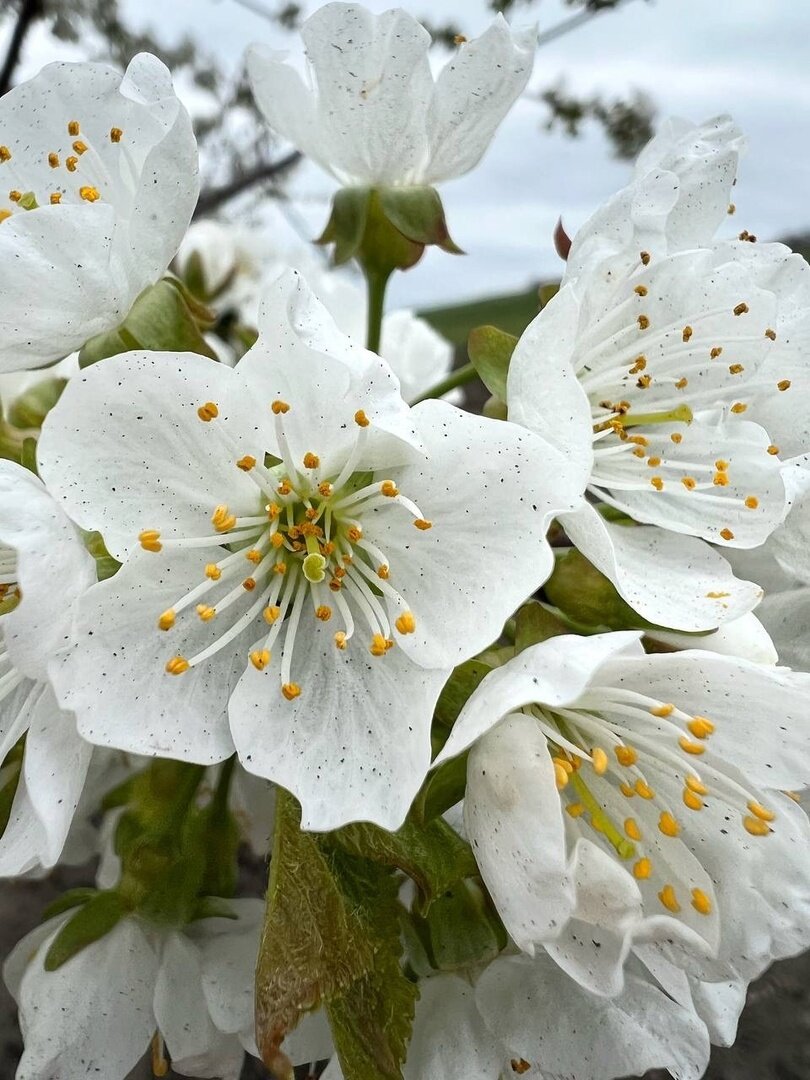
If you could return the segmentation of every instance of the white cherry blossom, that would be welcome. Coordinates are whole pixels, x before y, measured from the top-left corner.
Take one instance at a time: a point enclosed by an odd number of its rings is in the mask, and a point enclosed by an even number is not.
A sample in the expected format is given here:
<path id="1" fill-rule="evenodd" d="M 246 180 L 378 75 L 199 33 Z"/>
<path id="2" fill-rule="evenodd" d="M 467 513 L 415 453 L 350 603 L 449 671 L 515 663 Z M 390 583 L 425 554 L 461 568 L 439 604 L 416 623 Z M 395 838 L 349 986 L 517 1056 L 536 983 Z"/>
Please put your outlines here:
<path id="1" fill-rule="evenodd" d="M 92 63 L 54 63 L 6 94 L 0 103 L 0 265 L 14 269 L 4 276 L 0 315 L 4 331 L 0 349 L 0 371 L 15 371 L 43 366 L 81 347 L 90 337 L 119 325 L 142 290 L 157 281 L 166 270 L 188 225 L 198 194 L 197 151 L 189 117 L 175 95 L 168 70 L 156 57 L 141 53 L 132 60 L 124 76 L 104 65 Z"/>
<path id="2" fill-rule="evenodd" d="M 552 515 L 572 506 L 567 462 L 549 448 L 544 475 L 527 466 L 546 451 L 542 440 L 514 425 L 476 417 L 434 400 L 409 410 L 386 363 L 343 337 L 298 277 L 281 277 L 265 301 L 257 344 L 233 370 L 192 355 L 130 353 L 104 361 L 72 381 L 47 419 L 39 445 L 40 471 L 81 526 L 98 529 L 124 567 L 89 593 L 78 612 L 78 645 L 52 673 L 61 703 L 76 712 L 81 733 L 98 744 L 212 764 L 237 750 L 245 768 L 289 787 L 302 802 L 305 828 L 328 829 L 359 817 L 397 828 L 429 765 L 432 707 L 452 666 L 490 644 L 516 605 L 547 578 L 553 558 L 544 536 Z"/>
<path id="3" fill-rule="evenodd" d="M 500 15 L 478 39 L 462 43 L 435 80 L 429 63 L 430 33 L 401 7 L 375 15 L 359 4 L 329 3 L 310 16 L 301 28 L 308 64 L 308 83 L 286 59 L 286 54 L 258 44 L 248 49 L 247 66 L 254 96 L 270 127 L 345 184 L 377 186 L 429 185 L 468 173 L 481 159 L 502 119 L 527 84 L 533 64 L 536 30 L 513 32 Z"/>
<path id="4" fill-rule="evenodd" d="M 807 947 L 810 906 L 809 826 L 805 812 L 785 793 L 806 786 L 810 772 L 810 728 L 806 720 L 807 676 L 705 652 L 644 655 L 636 634 L 625 632 L 583 638 L 559 637 L 529 648 L 487 676 L 463 708 L 439 762 L 474 744 L 468 763 L 464 824 L 485 881 L 515 943 L 531 955 L 541 943 L 555 962 L 590 991 L 609 996 L 621 993 L 629 950 L 638 942 L 665 941 L 664 954 L 696 978 L 713 981 L 754 978 L 774 959 Z"/>

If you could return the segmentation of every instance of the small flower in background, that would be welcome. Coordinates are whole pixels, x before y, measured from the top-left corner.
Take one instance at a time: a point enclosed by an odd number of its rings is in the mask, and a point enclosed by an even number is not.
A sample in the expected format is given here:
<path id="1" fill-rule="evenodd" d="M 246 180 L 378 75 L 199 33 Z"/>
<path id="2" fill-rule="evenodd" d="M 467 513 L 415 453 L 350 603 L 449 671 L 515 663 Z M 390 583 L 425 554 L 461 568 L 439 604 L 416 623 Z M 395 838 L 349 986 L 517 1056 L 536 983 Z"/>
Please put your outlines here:
<path id="1" fill-rule="evenodd" d="M 156 57 L 142 53 L 132 60 L 124 76 L 101 64 L 54 63 L 1 98 L 0 105 L 0 264 L 15 270 L 4 276 L 0 315 L 4 331 L 0 349 L 0 371 L 17 371 L 46 365 L 80 348 L 88 339 L 123 322 L 137 296 L 164 274 L 187 228 L 198 195 L 197 152 L 190 119 L 174 93 L 169 72 Z"/>

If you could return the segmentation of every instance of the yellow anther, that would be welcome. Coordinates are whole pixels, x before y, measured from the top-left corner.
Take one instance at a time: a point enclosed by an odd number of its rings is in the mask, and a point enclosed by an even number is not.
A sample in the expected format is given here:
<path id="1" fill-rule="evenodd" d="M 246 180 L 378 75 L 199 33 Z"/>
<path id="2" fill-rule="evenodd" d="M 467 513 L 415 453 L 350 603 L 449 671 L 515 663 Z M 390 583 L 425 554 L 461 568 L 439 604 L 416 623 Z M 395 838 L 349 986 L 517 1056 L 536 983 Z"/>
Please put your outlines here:
<path id="1" fill-rule="evenodd" d="M 281 691 L 286 700 L 291 701 L 301 695 L 301 688 L 298 684 L 292 683 L 282 684 Z"/>
<path id="2" fill-rule="evenodd" d="M 678 444 L 682 442 L 683 437 L 681 433 L 676 432 L 670 434 L 670 438 L 673 443 Z"/>
<path id="3" fill-rule="evenodd" d="M 97 188 L 91 185 L 84 185 L 80 187 L 79 192 L 80 197 L 85 201 L 92 203 L 100 199 L 100 193 Z"/>
<path id="4" fill-rule="evenodd" d="M 561 757 L 553 757 L 554 764 L 559 766 L 564 769 L 569 776 L 572 775 L 575 770 L 573 764 L 568 759 Z"/>
<path id="5" fill-rule="evenodd" d="M 652 875 L 652 862 L 647 858 L 642 858 L 633 865 L 633 873 L 635 878 L 639 880 L 646 880 Z"/>
<path id="6" fill-rule="evenodd" d="M 638 295 L 643 297 L 648 294 L 648 290 L 646 286 L 641 283 L 634 288 L 634 292 Z"/>
<path id="7" fill-rule="evenodd" d="M 113 143 L 120 143 L 123 135 L 123 130 L 117 127 L 111 127 L 109 135 L 110 141 Z"/>
<path id="8" fill-rule="evenodd" d="M 165 666 L 165 670 L 168 674 L 175 675 L 179 675 L 189 670 L 190 666 L 189 662 L 183 657 L 178 655 L 169 660 Z"/>
<path id="9" fill-rule="evenodd" d="M 318 455 L 312 452 L 308 452 L 304 455 L 303 464 L 306 469 L 317 469 L 320 464 L 320 459 Z"/>
<path id="10" fill-rule="evenodd" d="M 730 374 L 734 375 L 742 373 L 744 370 L 744 364 L 736 363 L 729 365 L 728 369 Z"/>
<path id="11" fill-rule="evenodd" d="M 567 785 L 569 781 L 569 774 L 561 764 L 557 762 L 554 763 L 555 782 L 558 790 L 563 790 Z"/>
<path id="12" fill-rule="evenodd" d="M 578 818 L 584 813 L 586 808 L 582 803 L 577 802 L 573 803 L 567 804 L 565 808 L 566 812 L 573 818 Z"/>
<path id="13" fill-rule="evenodd" d="M 710 897 L 704 892 L 697 888 L 693 888 L 691 893 L 692 897 L 691 903 L 693 908 L 700 914 L 706 916 L 710 915 L 712 911 L 712 903 Z"/>
<path id="14" fill-rule="evenodd" d="M 716 472 L 713 477 L 713 482 L 712 480 L 714 486 L 727 486 L 729 482 L 728 475 L 724 472 Z"/>
<path id="15" fill-rule="evenodd" d="M 11 159 L 12 154 L 8 146 L 4 145 L 0 145 L 0 163 L 4 163 Z"/>
<path id="16" fill-rule="evenodd" d="M 780 450 L 778 446 L 770 444 L 767 449 L 768 454 L 774 456 L 779 454 Z"/>
<path id="17" fill-rule="evenodd" d="M 723 346 L 714 346 L 710 351 L 710 359 L 715 359 L 719 357 L 723 352 Z"/>
<path id="18" fill-rule="evenodd" d="M 641 797 L 648 800 L 654 799 L 655 794 L 652 788 L 643 780 L 640 778 L 635 781 L 634 788 L 635 792 Z"/>
<path id="19" fill-rule="evenodd" d="M 743 413 L 747 411 L 748 406 L 746 403 L 738 402 L 731 406 L 731 412 L 738 415 Z"/>
<path id="20" fill-rule="evenodd" d="M 276 488 L 279 495 L 286 496 L 292 493 L 293 489 L 289 479 L 285 478 Z"/>
<path id="21" fill-rule="evenodd" d="M 395 497 L 400 493 L 394 482 L 390 480 L 386 480 L 381 483 L 380 488 L 381 494 L 387 497 Z"/>
<path id="22" fill-rule="evenodd" d="M 682 801 L 690 810 L 698 811 L 704 808 L 704 804 L 701 798 L 694 792 L 685 787 L 682 793 Z"/>
<path id="23" fill-rule="evenodd" d="M 685 784 L 688 789 L 693 792 L 700 795 L 704 795 L 708 794 L 708 789 L 705 784 L 692 774 L 688 774 L 685 778 Z"/>
<path id="24" fill-rule="evenodd" d="M 642 459 L 646 456 L 645 451 L 643 447 L 637 446 L 632 450 L 632 454 L 638 458 Z"/>
<path id="25" fill-rule="evenodd" d="M 210 563 L 205 565 L 205 576 L 211 580 L 216 581 L 221 578 L 221 570 L 216 564 Z"/>
<path id="26" fill-rule="evenodd" d="M 332 609 L 326 605 L 319 605 L 315 611 L 316 618 L 324 622 L 329 621 L 332 615 Z"/>
<path id="27" fill-rule="evenodd" d="M 385 580 L 389 579 L 390 573 L 390 569 L 388 565 L 382 563 L 377 569 L 377 575 L 380 579 Z"/>
<path id="28" fill-rule="evenodd" d="M 72 137 L 79 135 L 80 131 L 80 126 L 79 122 L 75 120 L 72 120 L 68 122 L 67 128 L 68 134 Z"/>
<path id="29" fill-rule="evenodd" d="M 274 563 L 272 570 L 275 573 L 282 576 L 286 573 L 287 569 L 287 564 L 282 561 L 278 561 Z"/>
<path id="30" fill-rule="evenodd" d="M 321 545 L 321 553 L 327 557 L 334 553 L 335 549 L 335 545 L 332 541 L 328 541 Z"/>
<path id="31" fill-rule="evenodd" d="M 72 148 L 77 155 L 81 156 L 86 152 L 88 148 L 87 144 L 80 140 L 77 140 L 72 143 Z"/>
<path id="32" fill-rule="evenodd" d="M 661 491 L 664 487 L 664 483 L 661 477 L 656 475 L 650 478 L 650 483 L 657 491 Z"/>
<path id="33" fill-rule="evenodd" d="M 254 548 L 249 550 L 245 553 L 245 558 L 256 566 L 263 560 L 263 553 L 259 550 Z"/>
<path id="34" fill-rule="evenodd" d="M 271 546 L 277 550 L 281 548 L 284 544 L 284 534 L 278 531 L 274 532 L 270 538 Z"/>
<path id="35" fill-rule="evenodd" d="M 334 634 L 334 642 L 336 647 L 341 650 L 345 650 L 347 647 L 347 634 L 343 631 L 339 631 Z"/>
<path id="36" fill-rule="evenodd" d="M 15 189 L 10 191 L 8 196 L 10 201 L 17 203 L 21 201 L 23 197 L 23 193 Z"/>
<path id="37" fill-rule="evenodd" d="M 248 655 L 252 664 L 257 670 L 262 671 L 267 667 L 271 659 L 271 652 L 263 648 L 263 650 L 254 650 Z"/>
<path id="38" fill-rule="evenodd" d="M 649 374 L 644 374 L 639 376 L 636 384 L 639 389 L 647 389 L 651 385 L 652 379 Z"/>
<path id="39" fill-rule="evenodd" d="M 637 323 L 640 330 L 646 330 L 650 325 L 650 321 L 647 315 L 642 314 L 637 317 Z"/>
<path id="40" fill-rule="evenodd" d="M 78 163 L 78 158 L 74 156 L 69 156 L 66 160 L 65 164 L 68 171 L 72 173 L 76 171 Z"/>
<path id="41" fill-rule="evenodd" d="M 58 168 L 60 164 L 60 159 L 58 153 L 52 152 L 48 154 L 48 163 L 51 168 Z"/>
<path id="42" fill-rule="evenodd" d="M 650 441 L 645 437 L 641 435 L 627 435 L 627 441 L 640 447 L 647 447 Z"/>
<path id="43" fill-rule="evenodd" d="M 783 392 L 789 389 L 791 385 L 791 381 L 787 379 L 779 380 L 776 385 L 778 390 Z"/>
<path id="44" fill-rule="evenodd" d="M 672 814 L 668 811 L 662 811 L 660 815 L 658 826 L 661 833 L 669 837 L 677 837 L 680 832 L 680 828 L 679 824 Z"/>
<path id="45" fill-rule="evenodd" d="M 204 422 L 209 422 L 220 414 L 217 404 L 214 402 L 209 401 L 200 406 L 197 410 L 197 414 L 200 420 Z"/>
<path id="46" fill-rule="evenodd" d="M 354 415 L 355 424 L 363 428 L 368 427 L 370 422 L 364 410 L 360 409 Z"/>
<path id="47" fill-rule="evenodd" d="M 630 375 L 641 373 L 645 368 L 647 363 L 646 356 L 641 355 L 636 358 L 633 364 L 629 369 Z"/>
<path id="48" fill-rule="evenodd" d="M 347 572 L 345 568 L 339 566 L 334 569 L 334 576 L 339 580 L 343 579 L 346 575 Z"/>
<path id="49" fill-rule="evenodd" d="M 732 216 L 736 211 L 736 204 L 730 202 L 727 208 L 727 213 Z"/>
<path id="50" fill-rule="evenodd" d="M 656 456 L 652 456 L 648 459 L 647 463 L 649 467 L 657 467 L 661 465 L 661 458 Z"/>
<path id="51" fill-rule="evenodd" d="M 235 515 L 231 514 L 226 504 L 221 504 L 216 506 L 212 515 L 211 521 L 217 532 L 226 532 L 231 530 L 235 525 L 237 520 Z"/>
<path id="52" fill-rule="evenodd" d="M 686 388 L 688 384 L 688 380 L 686 377 L 682 377 L 675 382 L 675 388 L 680 390 Z"/>
<path id="53" fill-rule="evenodd" d="M 319 510 L 314 507 L 308 507 L 305 512 L 305 516 L 308 522 L 313 522 L 319 515 Z M 302 528 L 302 535 L 309 535 Z"/>
<path id="54" fill-rule="evenodd" d="M 729 528 L 725 528 L 720 531 L 720 535 L 724 540 L 729 541 L 734 540 L 734 533 Z"/>
<path id="55" fill-rule="evenodd" d="M 638 754 L 636 750 L 629 746 L 618 746 L 614 748 L 614 753 L 620 765 L 628 767 L 636 763 L 638 758 Z"/>
<path id="56" fill-rule="evenodd" d="M 160 552 L 162 549 L 162 544 L 160 541 L 160 532 L 157 530 L 145 530 L 140 533 L 138 538 L 142 548 L 151 552 Z"/>
<path id="57" fill-rule="evenodd" d="M 201 621 L 206 622 L 211 621 L 216 615 L 216 608 L 211 606 L 200 603 L 195 608 L 197 614 Z"/>
<path id="58" fill-rule="evenodd" d="M 592 748 L 591 755 L 591 762 L 594 770 L 598 775 L 602 775 L 607 771 L 608 765 L 608 756 L 604 749 L 600 747 Z"/>
<path id="59" fill-rule="evenodd" d="M 56 205 L 61 204 L 62 194 L 58 192 L 50 193 L 49 200 L 51 205 Z"/>
<path id="60" fill-rule="evenodd" d="M 388 650 L 387 639 L 381 634 L 377 633 L 373 635 L 371 645 L 369 646 L 369 650 L 373 656 L 379 657 L 384 655 Z"/>
<path id="61" fill-rule="evenodd" d="M 661 703 L 660 705 L 652 707 L 649 711 L 653 716 L 663 718 L 669 717 L 675 711 L 675 706 L 670 703 Z"/>
<path id="62" fill-rule="evenodd" d="M 171 609 L 167 609 L 160 616 L 158 620 L 158 625 L 159 629 L 166 631 L 170 629 L 175 625 L 176 617 L 175 611 Z"/>
<path id="63" fill-rule="evenodd" d="M 637 841 L 641 841 L 642 837 L 641 831 L 636 821 L 632 818 L 627 818 L 624 823 L 624 830 L 627 836 L 632 840 Z"/>
<path id="64" fill-rule="evenodd" d="M 249 592 L 254 590 L 256 586 L 256 582 L 254 578 L 250 577 L 243 580 L 242 585 L 245 590 Z"/>
<path id="65" fill-rule="evenodd" d="M 698 715 L 687 723 L 687 728 L 693 736 L 699 739 L 705 739 L 715 732 L 715 725 L 708 718 Z"/>
<path id="66" fill-rule="evenodd" d="M 683 342 L 688 342 L 691 338 L 693 334 L 693 330 L 691 326 L 688 325 L 683 328 L 682 334 L 682 338 Z"/>
<path id="67" fill-rule="evenodd" d="M 677 899 L 673 886 L 667 883 L 662 890 L 658 893 L 658 897 L 663 906 L 672 912 L 677 914 L 681 911 L 681 907 Z"/>
<path id="68" fill-rule="evenodd" d="M 747 303 L 742 302 L 733 307 L 733 313 L 735 316 L 739 316 L 743 314 L 748 313 L 749 309 Z"/>
<path id="69" fill-rule="evenodd" d="M 681 483 L 686 489 L 691 491 L 695 489 L 696 485 L 696 481 L 693 477 L 688 476 L 681 478 Z"/>
<path id="70" fill-rule="evenodd" d="M 410 611 L 406 611 L 399 616 L 394 623 L 396 628 L 402 635 L 413 633 L 416 628 L 416 621 L 414 616 Z"/>
<path id="71" fill-rule="evenodd" d="M 754 496 L 748 496 L 744 501 L 746 508 L 753 510 L 757 509 L 759 505 L 759 500 Z"/>
<path id="72" fill-rule="evenodd" d="M 743 819 L 743 826 L 748 833 L 754 836 L 767 836 L 772 831 L 766 821 L 754 816 L 745 816 Z"/>
<path id="73" fill-rule="evenodd" d="M 9 210 L 0 208 L 0 223 L 6 220 L 12 216 L 12 212 Z"/>
<path id="74" fill-rule="evenodd" d="M 697 756 L 703 754 L 706 748 L 702 743 L 697 743 L 693 742 L 684 736 L 681 736 L 678 741 L 680 748 L 686 753 Z"/>
<path id="75" fill-rule="evenodd" d="M 272 402 L 271 407 L 272 412 L 276 415 L 285 414 L 289 411 L 290 407 L 287 403 L 279 399 L 277 399 Z"/>
<path id="76" fill-rule="evenodd" d="M 648 265 L 651 257 L 649 252 L 645 251 L 640 251 L 640 259 L 643 265 Z"/>
<path id="77" fill-rule="evenodd" d="M 636 792 L 633 786 L 625 782 L 621 782 L 619 785 L 619 789 L 622 795 L 627 798 L 631 798 L 635 796 Z"/>
<path id="78" fill-rule="evenodd" d="M 237 467 L 242 471 L 249 472 L 256 466 L 256 458 L 251 455 L 245 455 L 236 462 Z"/>
<path id="79" fill-rule="evenodd" d="M 414 526 L 421 531 L 426 531 L 432 528 L 432 522 L 428 520 L 424 519 L 416 519 L 412 522 Z"/>
<path id="80" fill-rule="evenodd" d="M 279 617 L 281 613 L 281 607 L 274 605 L 270 605 L 263 610 L 263 617 L 268 624 L 274 623 Z"/>
<path id="81" fill-rule="evenodd" d="M 776 817 L 775 812 L 754 801 L 752 801 L 747 804 L 749 812 L 754 816 L 764 822 L 772 822 Z"/>
<path id="82" fill-rule="evenodd" d="M 355 543 L 362 539 L 363 534 L 362 529 L 356 526 L 351 526 L 347 531 L 348 539 L 353 543 Z"/>
<path id="83" fill-rule="evenodd" d="M 325 498 L 329 498 L 333 492 L 333 488 L 332 484 L 326 481 L 318 485 L 318 491 L 321 496 Z"/>

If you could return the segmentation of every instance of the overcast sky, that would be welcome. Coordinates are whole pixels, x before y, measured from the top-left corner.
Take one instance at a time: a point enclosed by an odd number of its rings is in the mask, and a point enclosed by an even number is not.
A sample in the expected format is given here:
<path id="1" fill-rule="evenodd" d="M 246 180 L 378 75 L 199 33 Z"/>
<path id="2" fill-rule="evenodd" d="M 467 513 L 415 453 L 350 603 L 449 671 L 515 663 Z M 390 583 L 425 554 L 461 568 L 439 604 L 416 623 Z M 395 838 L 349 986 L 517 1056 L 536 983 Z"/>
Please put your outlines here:
<path id="1" fill-rule="evenodd" d="M 616 96 L 635 88 L 649 92 L 662 115 L 676 113 L 696 120 L 730 111 L 747 132 L 750 144 L 736 193 L 735 232 L 744 227 L 766 239 L 810 225 L 810 4 L 805 0 L 630 0 L 620 11 L 604 14 L 539 51 L 531 87 L 544 87 L 564 76 L 569 90 Z M 512 291 L 559 269 L 551 244 L 552 229 L 560 213 L 571 231 L 627 177 L 628 165 L 611 160 L 609 147 L 599 128 L 589 128 L 578 141 L 543 131 L 544 108 L 524 99 L 511 112 L 482 164 L 470 175 L 442 186 L 442 193 L 454 238 L 469 254 L 461 259 L 435 253 L 395 282 L 395 300 L 415 306 Z M 204 49 L 220 49 L 226 64 L 235 68 L 248 42 L 267 39 L 279 47 L 297 49 L 296 35 L 288 35 L 231 0 L 121 0 L 135 25 L 159 26 L 163 38 L 190 32 L 198 36 Z M 417 16 L 427 11 L 434 24 L 454 20 L 470 38 L 482 30 L 490 17 L 482 0 L 404 0 L 401 5 Z M 325 222 L 331 183 L 319 170 L 310 166 L 298 173 L 290 191 L 303 223 L 315 234 Z M 544 0 L 518 10 L 515 22 L 537 18 L 541 32 L 571 13 L 561 0 Z M 26 50 L 22 74 L 29 75 L 55 56 L 53 44 L 37 33 Z M 60 48 L 57 54 L 73 59 L 82 47 Z M 295 235 L 282 222 L 278 234 L 293 243 Z M 380 11 L 391 5 L 380 0 L 366 0 L 369 7 Z"/>

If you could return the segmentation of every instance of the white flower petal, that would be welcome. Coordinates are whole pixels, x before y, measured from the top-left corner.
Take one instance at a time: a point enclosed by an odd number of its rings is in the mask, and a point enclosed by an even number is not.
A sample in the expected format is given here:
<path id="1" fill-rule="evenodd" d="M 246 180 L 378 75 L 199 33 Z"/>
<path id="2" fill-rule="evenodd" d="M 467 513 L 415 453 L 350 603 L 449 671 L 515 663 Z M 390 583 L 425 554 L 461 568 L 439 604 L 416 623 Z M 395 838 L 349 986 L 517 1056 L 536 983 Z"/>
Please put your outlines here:
<path id="1" fill-rule="evenodd" d="M 297 71 L 285 61 L 288 54 L 265 45 L 255 44 L 248 48 L 246 55 L 246 66 L 253 96 L 271 129 L 294 144 L 301 151 L 328 170 L 329 162 L 325 156 L 320 125 L 317 117 L 315 95 L 304 83 Z"/>
<path id="2" fill-rule="evenodd" d="M 758 610 L 759 617 L 774 642 L 781 663 L 803 672 L 810 672 L 810 587 L 806 586 L 788 591 L 778 592 L 766 596 Z"/>
<path id="3" fill-rule="evenodd" d="M 203 1054 L 216 1043 L 217 1031 L 208 1013 L 202 985 L 201 957 L 196 945 L 181 933 L 173 932 L 168 934 L 162 944 L 160 968 L 156 976 L 153 1006 L 158 1028 L 166 1042 L 167 1048 L 173 1059 L 192 1058 Z"/>
<path id="4" fill-rule="evenodd" d="M 336 648 L 332 629 L 307 612 L 303 616 L 314 624 L 296 634 L 292 675 L 303 692 L 290 702 L 280 693 L 282 648 L 276 647 L 270 665 L 261 673 L 249 665 L 232 695 L 229 710 L 232 735 L 244 768 L 273 780 L 293 792 L 302 804 L 302 827 L 322 832 L 358 820 L 368 820 L 390 830 L 399 828 L 430 764 L 430 721 L 437 697 L 450 672 L 448 668 L 425 670 L 418 666 L 397 646 L 381 657 L 372 656 L 362 639 L 350 639 L 346 650 Z"/>
<path id="5" fill-rule="evenodd" d="M 647 634 L 650 638 L 681 649 L 688 649 L 698 645 L 702 650 L 748 660 L 759 664 L 772 665 L 778 663 L 778 655 L 774 643 L 762 623 L 752 611 L 736 619 L 724 623 L 716 630 L 697 638 L 691 635 L 669 631 L 652 631 Z"/>
<path id="6" fill-rule="evenodd" d="M 554 559 L 545 538 L 552 516 L 579 501 L 567 462 L 537 436 L 514 425 L 468 414 L 444 402 L 426 401 L 412 409 L 411 417 L 427 452 L 427 460 L 389 472 L 400 491 L 413 500 L 433 527 L 425 531 L 414 530 L 412 515 L 398 508 L 364 519 L 365 536 L 391 557 L 391 585 L 401 593 L 417 619 L 415 632 L 399 639 L 402 646 L 420 664 L 450 667 L 489 645 L 517 605 L 547 579 Z"/>
<path id="7" fill-rule="evenodd" d="M 255 971 L 264 906 L 263 901 L 248 898 L 228 900 L 229 905 L 239 916 L 238 922 L 219 919 L 204 919 L 194 931 L 200 956 L 202 988 L 205 996 L 205 1006 L 213 1022 L 220 1031 L 231 1035 L 253 1029 Z"/>
<path id="8" fill-rule="evenodd" d="M 399 380 L 402 397 L 407 401 L 411 401 L 445 377 L 451 371 L 455 351 L 453 345 L 434 330 L 430 324 L 409 310 L 397 310 L 387 314 L 383 319 L 380 354 L 387 362 Z"/>
<path id="9" fill-rule="evenodd" d="M 638 613 L 651 622 L 684 631 L 696 631 L 712 629 L 751 610 L 763 595 L 757 585 L 736 578 L 726 560 L 709 545 L 697 539 L 674 534 L 659 528 L 622 526 L 609 523 L 591 505 L 584 505 L 577 511 L 560 515 L 560 520 L 572 542 L 614 584 L 621 595 Z"/>
<path id="10" fill-rule="evenodd" d="M 416 1006 L 412 1036 L 403 1073 L 405 1080 L 488 1080 L 498 1080 L 503 1055 L 499 1040 L 488 1031 L 476 1007 L 474 989 L 461 978 L 454 975 L 439 975 L 419 983 L 420 996 Z"/>

